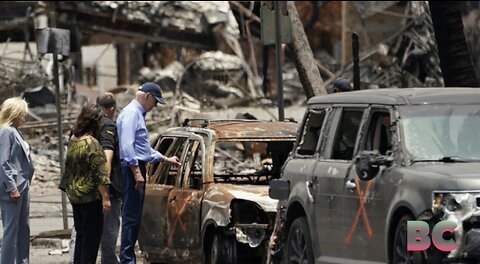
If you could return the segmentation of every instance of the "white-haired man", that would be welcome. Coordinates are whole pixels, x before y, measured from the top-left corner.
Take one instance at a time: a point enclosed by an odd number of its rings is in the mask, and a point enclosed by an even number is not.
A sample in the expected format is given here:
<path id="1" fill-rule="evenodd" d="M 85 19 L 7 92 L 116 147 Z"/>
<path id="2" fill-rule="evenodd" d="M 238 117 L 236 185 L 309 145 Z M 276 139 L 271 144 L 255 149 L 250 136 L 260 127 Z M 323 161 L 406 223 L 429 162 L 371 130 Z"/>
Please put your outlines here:
<path id="1" fill-rule="evenodd" d="M 136 241 L 138 237 L 139 228 L 141 219 L 145 192 L 146 163 L 153 163 L 161 161 L 170 163 L 172 165 L 181 165 L 177 156 L 165 157 L 157 151 L 151 148 L 148 137 L 148 132 L 146 127 L 145 118 L 146 113 L 152 110 L 158 103 L 165 104 L 160 86 L 155 83 L 147 82 L 140 86 L 135 98 L 122 110 L 117 119 L 117 128 L 119 137 L 121 168 L 123 184 L 122 201 L 122 227 L 121 240 L 120 259 L 121 263 L 136 263 L 136 259 L 134 250 Z"/>

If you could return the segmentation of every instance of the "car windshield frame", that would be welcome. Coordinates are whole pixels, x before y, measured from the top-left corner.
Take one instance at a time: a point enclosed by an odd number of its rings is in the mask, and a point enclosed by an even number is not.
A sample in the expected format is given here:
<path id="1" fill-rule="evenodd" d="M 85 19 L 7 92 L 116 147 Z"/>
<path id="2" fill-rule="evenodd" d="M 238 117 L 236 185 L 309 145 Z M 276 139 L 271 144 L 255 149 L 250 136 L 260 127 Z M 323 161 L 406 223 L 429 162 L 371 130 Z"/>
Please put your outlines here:
<path id="1" fill-rule="evenodd" d="M 268 182 L 275 177 L 279 177 L 281 168 L 285 161 L 292 151 L 295 141 L 294 136 L 288 140 L 268 139 L 258 138 L 260 139 L 225 139 L 217 141 L 213 144 L 214 148 L 213 153 L 213 177 L 215 182 L 219 183 L 221 182 L 239 184 L 245 184 L 246 181 L 260 185 L 268 185 Z M 284 155 L 284 161 L 279 160 L 280 155 Z"/>
<path id="2" fill-rule="evenodd" d="M 399 106 L 399 112 L 401 117 L 399 121 L 401 134 L 403 145 L 406 150 L 407 159 L 411 165 L 418 162 L 441 162 L 445 163 L 462 162 L 476 162 L 480 161 L 480 123 L 480 104 L 470 104 L 466 105 L 454 104 L 427 104 L 423 105 L 417 105 Z"/>

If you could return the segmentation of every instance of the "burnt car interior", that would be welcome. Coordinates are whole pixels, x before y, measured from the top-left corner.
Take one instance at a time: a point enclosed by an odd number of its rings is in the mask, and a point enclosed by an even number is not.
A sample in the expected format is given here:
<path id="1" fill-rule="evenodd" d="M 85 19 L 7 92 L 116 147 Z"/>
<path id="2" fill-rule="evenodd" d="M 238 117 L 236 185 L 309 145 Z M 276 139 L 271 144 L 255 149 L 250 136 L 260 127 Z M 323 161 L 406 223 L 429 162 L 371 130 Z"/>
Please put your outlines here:
<path id="1" fill-rule="evenodd" d="M 266 142 L 250 141 L 221 141 L 216 143 L 214 161 L 214 178 L 215 182 L 234 182 L 238 184 L 267 184 L 271 179 L 280 177 L 280 169 L 293 146 L 293 142 L 273 141 Z"/>
<path id="2" fill-rule="evenodd" d="M 216 143 L 214 155 L 214 182 L 220 182 L 242 184 L 253 184 L 264 185 L 268 183 L 271 179 L 280 177 L 280 170 L 293 146 L 293 141 L 221 141 Z M 200 189 L 202 184 L 203 162 L 203 156 L 202 149 L 199 141 L 189 139 L 185 137 L 179 137 L 171 138 L 165 137 L 158 142 L 156 148 L 167 156 L 171 156 L 175 155 L 181 159 L 182 165 L 181 167 L 172 166 L 166 163 L 159 163 L 153 164 L 149 169 L 150 183 L 187 187 L 191 189 Z"/>
<path id="3" fill-rule="evenodd" d="M 182 163 L 181 167 L 174 166 L 164 163 L 157 164 L 151 170 L 154 183 L 159 184 L 170 185 L 190 188 L 191 189 L 200 189 L 201 185 L 203 165 L 202 157 L 203 157 L 202 149 L 198 140 L 189 140 L 185 137 L 177 137 L 175 138 L 164 138 L 162 139 L 158 148 L 161 153 L 163 149 L 166 156 L 175 156 L 179 157 Z"/>

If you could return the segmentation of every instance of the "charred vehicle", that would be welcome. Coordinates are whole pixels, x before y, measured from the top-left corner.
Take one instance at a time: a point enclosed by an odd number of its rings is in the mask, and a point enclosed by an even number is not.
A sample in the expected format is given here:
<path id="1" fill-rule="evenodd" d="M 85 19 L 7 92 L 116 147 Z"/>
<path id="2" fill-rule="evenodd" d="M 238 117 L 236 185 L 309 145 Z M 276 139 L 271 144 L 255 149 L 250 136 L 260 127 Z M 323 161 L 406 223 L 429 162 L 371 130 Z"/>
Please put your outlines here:
<path id="1" fill-rule="evenodd" d="M 203 120 L 186 120 L 183 127 L 172 128 L 161 134 L 153 147 L 168 156 L 177 155 L 183 164 L 178 168 L 162 162 L 148 167 L 145 199 L 139 237 L 140 248 L 148 262 L 169 263 L 181 262 L 196 263 L 264 263 L 269 239 L 272 232 L 278 201 L 268 197 L 268 183 L 275 178 L 279 178 L 281 168 L 293 147 L 297 132 L 298 124 L 291 122 L 276 122 L 248 120 L 213 121 Z"/>
<path id="2" fill-rule="evenodd" d="M 285 163 L 280 180 L 270 182 L 270 196 L 279 200 L 279 221 L 272 236 L 270 257 L 274 263 L 285 259 L 289 263 L 480 263 L 480 90 L 472 88 L 408 88 L 357 91 L 310 98 L 294 149 Z M 416 251 L 407 250 L 407 224 L 408 220 L 423 221 L 429 225 L 431 235 L 433 227 L 443 220 L 453 221 L 456 226 L 455 231 L 445 231 L 440 239 L 454 245 L 453 250 L 445 252 L 437 249 L 432 236 L 428 237 L 432 243 L 427 249 Z"/>

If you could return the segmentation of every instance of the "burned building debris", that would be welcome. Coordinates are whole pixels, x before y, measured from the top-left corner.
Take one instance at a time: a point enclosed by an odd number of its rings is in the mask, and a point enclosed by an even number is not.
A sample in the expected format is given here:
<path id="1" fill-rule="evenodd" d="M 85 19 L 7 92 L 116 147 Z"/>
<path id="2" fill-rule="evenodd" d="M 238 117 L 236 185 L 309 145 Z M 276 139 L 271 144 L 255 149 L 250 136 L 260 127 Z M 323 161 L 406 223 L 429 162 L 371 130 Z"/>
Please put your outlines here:
<path id="1" fill-rule="evenodd" d="M 159 131 L 152 131 L 153 135 L 168 127 L 179 125 L 184 118 L 199 116 L 208 111 L 216 111 L 219 118 L 227 110 L 237 107 L 276 108 L 277 89 L 273 70 L 262 72 L 263 67 L 274 69 L 273 50 L 261 43 L 261 29 L 260 2 L 222 1 L 62 1 L 58 2 L 40 1 L 8 2 L 0 4 L 0 41 L 4 42 L 0 49 L 0 101 L 14 95 L 21 95 L 29 101 L 32 110 L 23 129 L 33 145 L 34 158 L 40 164 L 36 178 L 40 183 L 38 189 L 52 187 L 60 170 L 55 152 L 57 145 L 55 115 L 51 60 L 48 56 L 38 57 L 34 49 L 27 45 L 19 56 L 10 57 L 9 46 L 11 42 L 34 42 L 34 29 L 42 18 L 49 21 L 49 25 L 70 30 L 73 54 L 68 58 L 61 58 L 63 125 L 66 135 L 77 113 L 78 106 L 86 102 L 92 102 L 99 93 L 107 90 L 116 94 L 120 108 L 133 98 L 139 83 L 153 81 L 162 85 L 168 105 L 147 115 L 147 124 L 152 130 L 162 127 Z M 368 1 L 346 2 L 328 1 L 314 2 L 302 1 L 295 3 L 314 55 L 315 64 L 327 89 L 338 76 L 345 76 L 353 80 L 350 36 L 354 31 L 360 34 L 360 89 L 380 89 L 390 87 L 416 87 L 445 86 L 429 6 L 424 2 L 392 1 L 386 2 Z M 230 144 L 220 144 L 212 151 L 215 164 L 211 169 L 217 184 L 229 184 L 235 181 L 257 184 L 268 181 L 264 174 L 278 174 L 276 161 L 265 155 L 241 156 L 248 148 L 271 149 L 271 143 L 234 142 Z M 272 219 L 257 219 L 248 212 L 259 212 L 266 208 L 242 201 L 229 206 L 222 204 L 223 214 L 231 213 L 231 218 L 222 217 L 230 237 L 216 237 L 240 243 L 245 248 L 259 248 L 270 233 Z M 307 99 L 290 48 L 286 45 L 282 50 L 282 75 L 285 106 L 304 106 Z M 115 85 L 104 90 L 96 86 L 96 77 L 104 72 L 94 64 L 85 66 L 81 56 L 89 56 L 81 48 L 100 44 L 112 46 L 117 54 L 106 59 L 115 61 Z M 480 15 L 478 4 L 470 4 L 472 11 L 464 13 L 466 35 L 478 76 L 479 50 L 477 26 Z M 462 239 L 470 239 L 465 228 Z M 454 254 L 463 254 L 470 249 L 463 249 Z M 270 113 L 269 119 L 276 120 L 276 116 Z M 169 237 L 166 241 L 173 243 L 175 238 Z"/>
<path id="2" fill-rule="evenodd" d="M 57 25 L 71 30 L 73 44 L 78 46 L 108 43 L 135 43 L 136 51 L 129 54 L 132 68 L 118 71 L 119 87 L 131 82 L 122 78 L 156 81 L 172 92 L 172 99 L 182 105 L 182 101 L 189 101 L 199 105 L 193 108 L 232 106 L 265 103 L 266 96 L 276 96 L 275 92 L 265 91 L 262 82 L 272 78 L 257 78 L 260 62 L 250 46 L 259 40 L 257 3 L 249 5 L 237 2 L 176 2 L 166 1 L 144 2 L 120 1 L 84 1 L 80 2 L 47 2 L 31 3 L 31 16 L 54 10 Z M 347 23 L 354 30 L 362 29 L 351 25 L 362 21 L 365 32 L 360 39 L 361 50 L 360 69 L 361 88 L 442 86 L 443 82 L 428 6 L 420 2 L 389 2 L 381 5 L 373 1 L 351 3 L 346 9 L 351 18 Z M 339 16 L 329 26 L 323 16 L 325 12 L 340 12 L 344 3 L 329 2 L 313 6 L 297 2 L 300 17 L 309 25 L 306 32 L 312 45 L 318 66 L 327 86 L 338 76 L 351 77 L 351 63 L 339 68 L 338 57 L 332 47 L 339 39 Z M 289 50 L 284 70 L 285 88 L 292 95 L 302 95 L 301 87 L 296 71 L 289 60 Z M 288 105 L 305 99 L 301 96 L 290 96 Z M 374 33 L 379 20 L 386 24 L 382 32 Z M 321 42 L 309 30 L 317 30 L 325 41 Z M 131 56 L 139 53 L 145 47 L 142 59 Z M 159 49 L 155 43 L 162 43 L 166 48 Z M 152 58 L 163 62 L 151 64 Z M 351 53 L 348 45 L 342 52 Z M 241 16 L 254 23 L 245 23 Z M 162 51 L 161 57 L 151 55 Z M 235 69 L 229 64 L 234 61 Z M 328 14 L 327 19 L 334 19 Z M 392 23 L 386 18 L 392 18 Z"/>
<path id="3" fill-rule="evenodd" d="M 361 89 L 396 87 L 400 88 L 407 87 L 439 87 L 443 86 L 443 79 L 434 36 L 433 28 L 428 8 L 425 4 L 409 2 L 404 8 L 404 13 L 401 14 L 400 27 L 382 40 L 377 37 L 377 44 L 369 47 L 360 57 L 360 71 Z M 334 78 L 327 80 L 327 84 L 331 83 L 337 76 L 346 76 L 353 80 L 353 72 L 352 74 L 353 63 L 350 63 L 342 70 L 337 71 Z M 361 46 L 366 44 L 360 43 Z M 368 8 L 367 4 L 364 8 Z"/>

